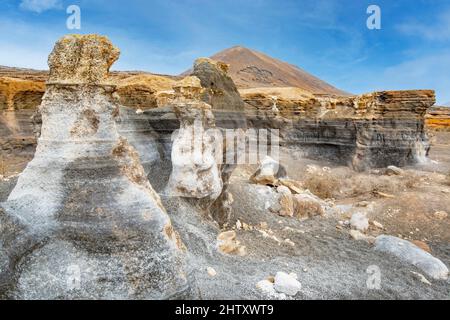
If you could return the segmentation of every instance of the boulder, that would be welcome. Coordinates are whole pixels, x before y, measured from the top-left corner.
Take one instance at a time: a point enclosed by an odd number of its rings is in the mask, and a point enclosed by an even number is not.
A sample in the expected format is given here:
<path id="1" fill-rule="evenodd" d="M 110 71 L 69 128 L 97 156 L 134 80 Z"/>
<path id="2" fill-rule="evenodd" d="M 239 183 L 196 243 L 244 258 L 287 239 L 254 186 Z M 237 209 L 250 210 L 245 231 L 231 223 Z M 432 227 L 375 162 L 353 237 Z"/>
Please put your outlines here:
<path id="1" fill-rule="evenodd" d="M 0 216 L 0 262 L 3 266 L 0 272 L 0 296 L 15 299 L 158 299 L 187 297 L 191 294 L 189 276 L 185 263 L 185 247 L 174 229 L 163 205 L 147 178 L 136 150 L 118 132 L 115 121 L 120 109 L 114 96 L 116 86 L 109 84 L 108 69 L 118 57 L 119 52 L 107 38 L 94 35 L 76 36 L 68 35 L 59 40 L 49 58 L 50 77 L 41 106 L 42 128 L 35 156 L 20 176 L 16 186 L 2 206 L 4 212 Z"/>
<path id="2" fill-rule="evenodd" d="M 285 194 L 281 194 L 279 201 L 279 207 L 278 214 L 281 216 L 293 217 L 295 212 L 294 199 L 293 195 L 284 193 Z"/>
<path id="3" fill-rule="evenodd" d="M 350 223 L 351 227 L 355 229 L 363 232 L 369 229 L 369 221 L 365 213 L 358 212 L 353 214 L 350 220 Z"/>
<path id="4" fill-rule="evenodd" d="M 390 176 L 395 175 L 401 175 L 405 172 L 403 170 L 395 166 L 388 166 L 386 170 L 386 174 Z"/>
<path id="5" fill-rule="evenodd" d="M 281 178 L 286 178 L 287 174 L 286 169 L 277 161 L 268 156 L 266 156 L 261 162 L 260 166 L 254 174 L 250 177 L 250 181 L 256 184 L 269 185 L 276 185 L 277 180 Z"/>
<path id="6" fill-rule="evenodd" d="M 274 289 L 279 292 L 285 294 L 289 296 L 295 296 L 301 289 L 301 284 L 296 278 L 296 277 L 291 274 L 288 274 L 284 272 L 278 272 L 275 276 Z"/>
<path id="7" fill-rule="evenodd" d="M 396 237 L 384 235 L 381 235 L 376 238 L 375 245 L 375 250 L 393 255 L 402 261 L 415 266 L 421 270 L 430 277 L 437 280 L 448 280 L 449 271 L 442 261 L 434 257 L 429 253 L 421 249 L 412 243 L 410 242 Z"/>
<path id="8" fill-rule="evenodd" d="M 293 195 L 294 205 L 294 216 L 299 218 L 308 217 L 312 217 L 325 214 L 326 203 L 321 199 L 308 191 L 301 192 L 303 193 Z"/>

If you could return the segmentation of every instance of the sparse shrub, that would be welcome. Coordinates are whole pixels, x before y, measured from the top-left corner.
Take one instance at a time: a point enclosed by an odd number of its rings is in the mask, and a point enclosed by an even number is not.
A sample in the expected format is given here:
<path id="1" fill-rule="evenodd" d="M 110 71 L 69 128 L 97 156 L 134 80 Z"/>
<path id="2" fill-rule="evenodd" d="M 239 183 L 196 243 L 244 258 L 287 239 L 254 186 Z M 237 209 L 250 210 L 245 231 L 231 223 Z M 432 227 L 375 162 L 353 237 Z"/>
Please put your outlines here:
<path id="1" fill-rule="evenodd" d="M 404 181 L 406 188 L 410 189 L 415 188 L 420 185 L 421 181 L 421 180 L 420 176 L 414 173 L 410 173 L 412 174 L 409 174 L 404 177 Z"/>
<path id="2" fill-rule="evenodd" d="M 446 184 L 450 186 L 450 170 L 447 174 L 446 179 Z"/>
<path id="3" fill-rule="evenodd" d="M 402 184 L 388 176 L 382 176 L 362 174 L 358 174 L 353 177 L 346 180 L 346 184 L 347 188 L 346 195 L 348 197 L 356 197 L 364 195 L 369 195 L 375 192 L 381 192 L 389 194 L 396 193 L 397 191 L 402 189 Z"/>
<path id="4" fill-rule="evenodd" d="M 304 182 L 304 186 L 317 196 L 323 199 L 329 199 L 335 197 L 339 193 L 340 189 L 340 182 L 336 177 L 329 173 L 324 173 L 322 174 L 308 174 Z"/>

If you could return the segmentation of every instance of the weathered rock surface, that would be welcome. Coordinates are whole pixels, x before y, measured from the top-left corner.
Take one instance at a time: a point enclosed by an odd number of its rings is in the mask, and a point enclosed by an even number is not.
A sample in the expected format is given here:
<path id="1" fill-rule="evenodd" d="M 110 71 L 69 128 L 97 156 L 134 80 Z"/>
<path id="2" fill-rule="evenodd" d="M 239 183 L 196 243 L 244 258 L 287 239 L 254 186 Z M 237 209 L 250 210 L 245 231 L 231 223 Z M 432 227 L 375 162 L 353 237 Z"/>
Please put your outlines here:
<path id="1" fill-rule="evenodd" d="M 288 274 L 284 272 L 278 272 L 275 276 L 274 285 L 274 289 L 279 292 L 283 293 L 289 296 L 295 296 L 301 289 L 301 285 L 294 275 Z"/>
<path id="2" fill-rule="evenodd" d="M 176 81 L 169 77 L 160 76 L 158 75 L 144 74 L 129 77 L 116 82 L 118 83 L 117 92 L 120 97 L 120 103 L 125 106 L 131 108 L 144 110 L 158 107 L 164 103 L 158 100 L 159 98 L 158 93 L 162 91 L 171 91 L 173 85 Z"/>
<path id="3" fill-rule="evenodd" d="M 39 81 L 20 79 L 8 77 L 0 77 L 0 150 L 3 155 L 10 154 L 32 155 L 35 149 L 36 139 L 31 118 L 38 106 L 40 105 L 42 96 L 45 90 L 45 85 L 43 81 Z"/>
<path id="4" fill-rule="evenodd" d="M 224 254 L 226 254 L 242 256 L 246 255 L 246 247 L 241 245 L 239 241 L 236 238 L 236 232 L 234 231 L 227 231 L 219 234 L 217 238 L 218 251 Z"/>
<path id="5" fill-rule="evenodd" d="M 359 212 L 353 214 L 350 220 L 350 223 L 351 227 L 355 229 L 363 232 L 367 230 L 369 227 L 369 221 L 365 213 Z"/>
<path id="6" fill-rule="evenodd" d="M 405 262 L 413 265 L 422 270 L 426 274 L 432 278 L 438 280 L 448 280 L 449 270 L 440 260 L 408 241 L 391 236 L 381 235 L 376 238 L 375 245 L 375 250 L 388 253 L 393 255 Z"/>
<path id="7" fill-rule="evenodd" d="M 268 156 L 266 156 L 261 162 L 260 166 L 254 174 L 250 177 L 250 181 L 257 184 L 270 185 L 275 185 L 278 179 L 283 178 L 287 178 L 287 174 L 286 170 L 279 162 Z"/>
<path id="8" fill-rule="evenodd" d="M 435 106 L 429 109 L 428 110 L 425 119 L 426 125 L 428 129 L 436 130 L 449 131 L 450 129 L 450 106 L 442 107 Z"/>
<path id="9" fill-rule="evenodd" d="M 200 58 L 195 61 L 191 75 L 199 78 L 204 89 L 201 99 L 205 102 L 212 106 L 213 112 L 216 119 L 216 125 L 221 128 L 235 129 L 238 128 L 246 128 L 247 126 L 244 110 L 245 106 L 243 101 L 232 79 L 228 74 L 228 65 L 219 61 L 206 58 Z"/>
<path id="10" fill-rule="evenodd" d="M 375 167 L 385 167 L 389 165 L 402 166 L 415 163 L 426 157 L 429 147 L 428 140 L 424 128 L 425 124 L 424 117 L 426 110 L 435 103 L 434 91 L 427 90 L 405 91 L 385 91 L 350 97 L 327 97 L 287 88 L 259 89 L 240 90 L 241 94 L 246 104 L 246 109 L 249 126 L 256 128 L 271 128 L 280 130 L 282 144 L 300 146 L 306 156 L 330 160 L 341 164 L 352 165 L 357 171 Z M 273 110 L 275 101 L 278 112 L 274 117 Z"/>
<path id="11" fill-rule="evenodd" d="M 180 129 L 174 133 L 172 148 L 172 171 L 167 188 L 167 193 L 172 196 L 190 197 L 200 199 L 207 197 L 212 201 L 216 200 L 222 191 L 222 182 L 219 167 L 222 156 L 217 160 L 216 153 L 217 148 L 221 153 L 223 148 L 222 136 L 219 131 L 219 139 L 214 135 L 212 131 L 215 127 L 215 120 L 211 110 L 211 106 L 199 100 L 198 99 L 203 90 L 199 79 L 195 77 L 188 77 L 183 80 L 173 85 L 177 96 L 173 103 L 174 111 L 180 122 Z"/>
<path id="12" fill-rule="evenodd" d="M 2 297 L 21 299 L 155 299 L 184 297 L 190 288 L 185 266 L 184 246 L 172 226 L 169 218 L 147 178 L 136 151 L 118 131 L 115 120 L 120 107 L 113 97 L 115 87 L 107 82 L 108 69 L 118 57 L 119 52 L 105 37 L 90 36 L 66 36 L 58 41 L 49 59 L 50 79 L 40 110 L 42 114 L 42 128 L 35 156 L 21 175 L 7 202 L 3 203 L 0 215 L 0 292 Z"/>

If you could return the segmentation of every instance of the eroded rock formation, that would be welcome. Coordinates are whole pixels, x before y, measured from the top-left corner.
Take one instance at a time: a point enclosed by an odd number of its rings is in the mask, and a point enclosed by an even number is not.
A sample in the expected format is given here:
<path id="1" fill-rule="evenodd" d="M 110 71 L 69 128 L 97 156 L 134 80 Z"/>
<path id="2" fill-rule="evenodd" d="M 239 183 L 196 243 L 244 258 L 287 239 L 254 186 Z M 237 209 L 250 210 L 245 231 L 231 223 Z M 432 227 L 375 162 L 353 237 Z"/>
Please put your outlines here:
<path id="1" fill-rule="evenodd" d="M 306 156 L 331 160 L 337 163 L 350 165 L 359 170 L 375 167 L 385 167 L 389 165 L 402 166 L 413 163 L 426 156 L 429 147 L 424 127 L 424 116 L 428 108 L 436 102 L 433 90 L 401 91 L 386 91 L 351 97 L 338 97 L 316 96 L 290 88 L 260 89 L 240 90 L 245 103 L 249 125 L 258 128 L 271 128 L 280 129 L 283 144 L 290 146 L 299 146 Z M 278 111 L 274 116 L 274 102 Z"/>
<path id="2" fill-rule="evenodd" d="M 71 298 L 100 299 L 155 299 L 184 297 L 190 288 L 184 260 L 184 246 L 174 229 L 159 197 L 150 184 L 136 151 L 118 131 L 115 119 L 119 112 L 119 106 L 114 98 L 115 86 L 108 81 L 107 75 L 110 67 L 119 56 L 119 51 L 104 37 L 88 35 L 84 36 L 65 36 L 58 42 L 49 58 L 50 77 L 40 110 L 42 115 L 42 128 L 35 156 L 21 175 L 7 202 L 1 205 L 0 222 L 0 293 L 3 297 L 23 299 L 67 299 Z"/>
<path id="3" fill-rule="evenodd" d="M 208 198 L 213 201 L 222 193 L 222 182 L 216 157 L 216 149 L 220 147 L 220 152 L 223 144 L 221 135 L 219 131 L 219 141 L 212 130 L 215 126 L 215 120 L 211 110 L 211 106 L 202 101 L 198 100 L 203 90 L 200 81 L 197 77 L 187 77 L 173 86 L 176 94 L 176 98 L 173 103 L 174 111 L 180 122 L 180 128 L 175 134 L 173 140 L 171 157 L 172 163 L 172 170 L 167 189 L 168 194 L 172 196 L 190 197 L 199 199 Z"/>
<path id="4" fill-rule="evenodd" d="M 433 107 L 428 110 L 428 111 L 425 117 L 426 119 L 426 125 L 428 129 L 435 130 L 450 131 L 450 107 Z"/>
<path id="5" fill-rule="evenodd" d="M 43 81 L 20 79 L 9 77 L 0 77 L 0 152 L 5 156 L 11 154 L 31 157 L 34 153 L 36 141 L 33 124 L 31 118 L 35 112 L 36 108 L 40 105 L 42 96 L 45 90 L 45 85 Z"/>

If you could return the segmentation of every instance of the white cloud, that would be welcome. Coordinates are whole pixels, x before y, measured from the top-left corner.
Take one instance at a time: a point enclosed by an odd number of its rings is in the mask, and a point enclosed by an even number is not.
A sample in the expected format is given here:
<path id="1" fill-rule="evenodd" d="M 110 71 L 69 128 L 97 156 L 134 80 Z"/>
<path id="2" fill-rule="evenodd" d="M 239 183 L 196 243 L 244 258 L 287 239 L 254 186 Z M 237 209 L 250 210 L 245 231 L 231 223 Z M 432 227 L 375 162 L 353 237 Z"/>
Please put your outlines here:
<path id="1" fill-rule="evenodd" d="M 400 64 L 387 68 L 382 74 L 376 75 L 376 78 L 374 87 L 377 89 L 401 90 L 406 89 L 432 89 L 436 91 L 436 96 L 437 104 L 441 104 L 450 99 L 450 76 L 450 51 L 446 50 L 406 61 Z"/>
<path id="2" fill-rule="evenodd" d="M 20 7 L 21 9 L 38 13 L 42 13 L 42 12 L 54 9 L 60 9 L 62 8 L 62 4 L 61 0 L 22 0 Z"/>
<path id="3" fill-rule="evenodd" d="M 435 23 L 427 24 L 422 23 L 416 20 L 411 20 L 403 23 L 396 26 L 397 30 L 404 34 L 411 36 L 419 36 L 428 40 L 435 41 L 445 41 L 450 40 L 450 10 L 442 13 L 435 19 Z"/>

